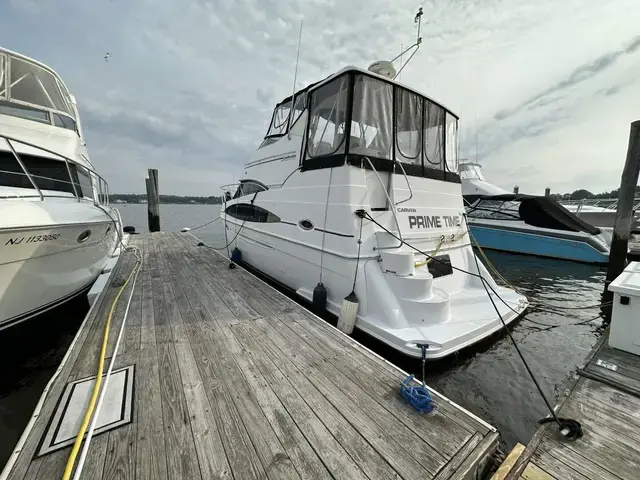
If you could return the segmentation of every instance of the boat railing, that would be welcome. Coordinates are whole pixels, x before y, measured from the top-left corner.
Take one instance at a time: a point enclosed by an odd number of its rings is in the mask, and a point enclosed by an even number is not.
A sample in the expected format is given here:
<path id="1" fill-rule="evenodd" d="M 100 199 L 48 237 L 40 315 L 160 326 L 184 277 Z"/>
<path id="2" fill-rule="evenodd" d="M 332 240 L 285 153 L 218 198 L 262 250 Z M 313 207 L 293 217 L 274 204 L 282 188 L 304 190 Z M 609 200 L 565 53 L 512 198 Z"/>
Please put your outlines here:
<path id="1" fill-rule="evenodd" d="M 398 239 L 400 243 L 398 246 L 381 247 L 377 247 L 377 250 L 388 249 L 395 249 L 401 247 L 404 243 L 400 226 L 397 216 L 396 211 L 396 206 L 391 199 L 388 190 L 375 167 L 371 161 L 368 157 L 364 156 L 363 159 L 367 161 L 370 167 L 374 173 L 380 184 L 384 192 L 387 199 L 388 204 L 391 210 L 394 220 L 396 224 L 398 235 Z"/>
<path id="2" fill-rule="evenodd" d="M 570 200 L 572 199 L 564 200 L 560 200 L 560 203 L 565 206 L 569 205 L 573 206 L 577 206 L 576 213 L 580 213 L 583 207 L 588 206 L 596 207 L 600 207 L 605 209 L 614 211 L 617 209 L 618 199 L 616 198 L 602 198 L 598 199 L 590 199 Z M 637 196 L 634 200 L 634 210 L 638 210 L 640 207 L 640 198 Z"/>
<path id="3" fill-rule="evenodd" d="M 402 164 L 402 162 L 397 162 L 397 165 L 400 166 L 409 190 L 409 197 L 403 200 L 396 202 L 396 206 L 402 203 L 404 203 L 412 199 L 413 198 L 413 194 L 411 185 L 405 170 Z"/>
<path id="4" fill-rule="evenodd" d="M 41 188 L 38 184 L 38 179 L 71 185 L 72 192 L 64 192 L 73 194 L 77 201 L 92 201 L 95 205 L 109 206 L 109 189 L 107 181 L 93 169 L 59 153 L 41 146 L 0 133 L 0 138 L 5 141 L 22 172 L 11 171 L 0 169 L 0 174 L 19 175 L 25 176 L 37 193 L 36 195 L 11 195 L 11 197 L 28 198 L 38 198 L 42 201 L 49 197 L 60 197 L 64 195 L 49 193 L 52 191 Z M 26 146 L 54 155 L 55 159 L 65 163 L 68 180 L 33 174 L 23 160 L 20 153 L 15 148 L 16 143 Z M 75 182 L 71 166 L 77 169 L 81 169 L 85 171 L 90 182 L 91 197 L 83 193 L 79 178 Z M 0 198 L 6 198 L 6 195 L 0 195 Z"/>

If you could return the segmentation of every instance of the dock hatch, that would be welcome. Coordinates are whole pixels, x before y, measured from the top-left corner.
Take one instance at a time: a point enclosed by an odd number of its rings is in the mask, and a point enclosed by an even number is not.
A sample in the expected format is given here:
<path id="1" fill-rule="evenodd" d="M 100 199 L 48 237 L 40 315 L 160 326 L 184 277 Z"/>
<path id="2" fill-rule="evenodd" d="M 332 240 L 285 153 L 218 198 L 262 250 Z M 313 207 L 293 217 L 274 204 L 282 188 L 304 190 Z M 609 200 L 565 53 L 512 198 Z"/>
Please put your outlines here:
<path id="1" fill-rule="evenodd" d="M 95 376 L 68 383 L 62 393 L 51 421 L 45 433 L 38 455 L 41 456 L 71 445 L 75 440 L 89 403 L 96 377 Z M 112 371 L 94 433 L 95 436 L 131 422 L 132 416 L 133 383 L 134 377 L 134 365 Z"/>

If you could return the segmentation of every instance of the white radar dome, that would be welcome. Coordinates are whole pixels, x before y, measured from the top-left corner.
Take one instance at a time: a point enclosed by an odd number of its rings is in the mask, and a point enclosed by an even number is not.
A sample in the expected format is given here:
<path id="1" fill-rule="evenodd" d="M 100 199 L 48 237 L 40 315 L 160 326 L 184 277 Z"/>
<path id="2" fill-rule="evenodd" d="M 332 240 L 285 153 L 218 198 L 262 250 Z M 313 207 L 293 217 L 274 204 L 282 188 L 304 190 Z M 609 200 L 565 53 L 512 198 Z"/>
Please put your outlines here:
<path id="1" fill-rule="evenodd" d="M 396 74 L 396 70 L 394 66 L 391 62 L 387 61 L 376 61 L 369 66 L 368 70 L 379 75 L 393 79 Z"/>

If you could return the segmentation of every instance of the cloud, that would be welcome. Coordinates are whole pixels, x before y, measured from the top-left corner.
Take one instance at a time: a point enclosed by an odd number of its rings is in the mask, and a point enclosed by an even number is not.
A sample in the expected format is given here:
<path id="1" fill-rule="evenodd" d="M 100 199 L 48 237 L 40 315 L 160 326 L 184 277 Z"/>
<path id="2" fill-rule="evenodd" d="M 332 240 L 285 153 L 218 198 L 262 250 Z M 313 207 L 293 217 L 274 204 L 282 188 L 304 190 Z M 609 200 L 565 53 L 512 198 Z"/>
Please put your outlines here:
<path id="1" fill-rule="evenodd" d="M 42 0 L 13 0 L 0 6 L 0 29 L 6 46 L 55 67 L 77 97 L 93 161 L 115 191 L 143 191 L 145 168 L 158 167 L 164 193 L 208 194 L 237 177 L 264 135 L 274 103 L 291 94 L 300 20 L 304 20 L 297 88 L 316 81 L 349 64 L 365 67 L 375 60 L 392 58 L 415 39 L 413 19 L 417 5 L 410 1 L 266 0 L 112 0 L 97 4 L 75 0 L 53 3 Z M 619 0 L 614 9 L 610 4 L 577 0 L 555 1 L 495 0 L 459 2 L 432 0 L 424 3 L 422 48 L 402 74 L 402 82 L 425 92 L 461 114 L 462 153 L 473 158 L 476 151 L 491 180 L 510 186 L 515 178 L 523 191 L 584 187 L 594 191 L 616 188 L 622 166 L 611 158 L 623 160 L 629 123 L 640 109 L 637 93 L 640 74 L 640 44 L 635 19 L 640 17 L 640 4 L 635 0 Z"/>

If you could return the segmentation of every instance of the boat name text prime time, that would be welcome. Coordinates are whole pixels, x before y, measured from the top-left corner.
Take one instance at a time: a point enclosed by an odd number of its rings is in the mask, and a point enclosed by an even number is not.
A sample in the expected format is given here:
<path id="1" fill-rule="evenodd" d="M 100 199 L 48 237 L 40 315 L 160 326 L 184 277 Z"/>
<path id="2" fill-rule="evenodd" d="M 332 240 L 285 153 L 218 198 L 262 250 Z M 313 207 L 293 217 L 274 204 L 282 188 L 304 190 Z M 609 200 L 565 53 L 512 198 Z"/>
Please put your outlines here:
<path id="1" fill-rule="evenodd" d="M 420 216 L 410 215 L 408 217 L 410 229 L 417 228 L 430 228 L 457 227 L 461 226 L 460 216 L 440 216 L 436 215 L 428 216 Z"/>

